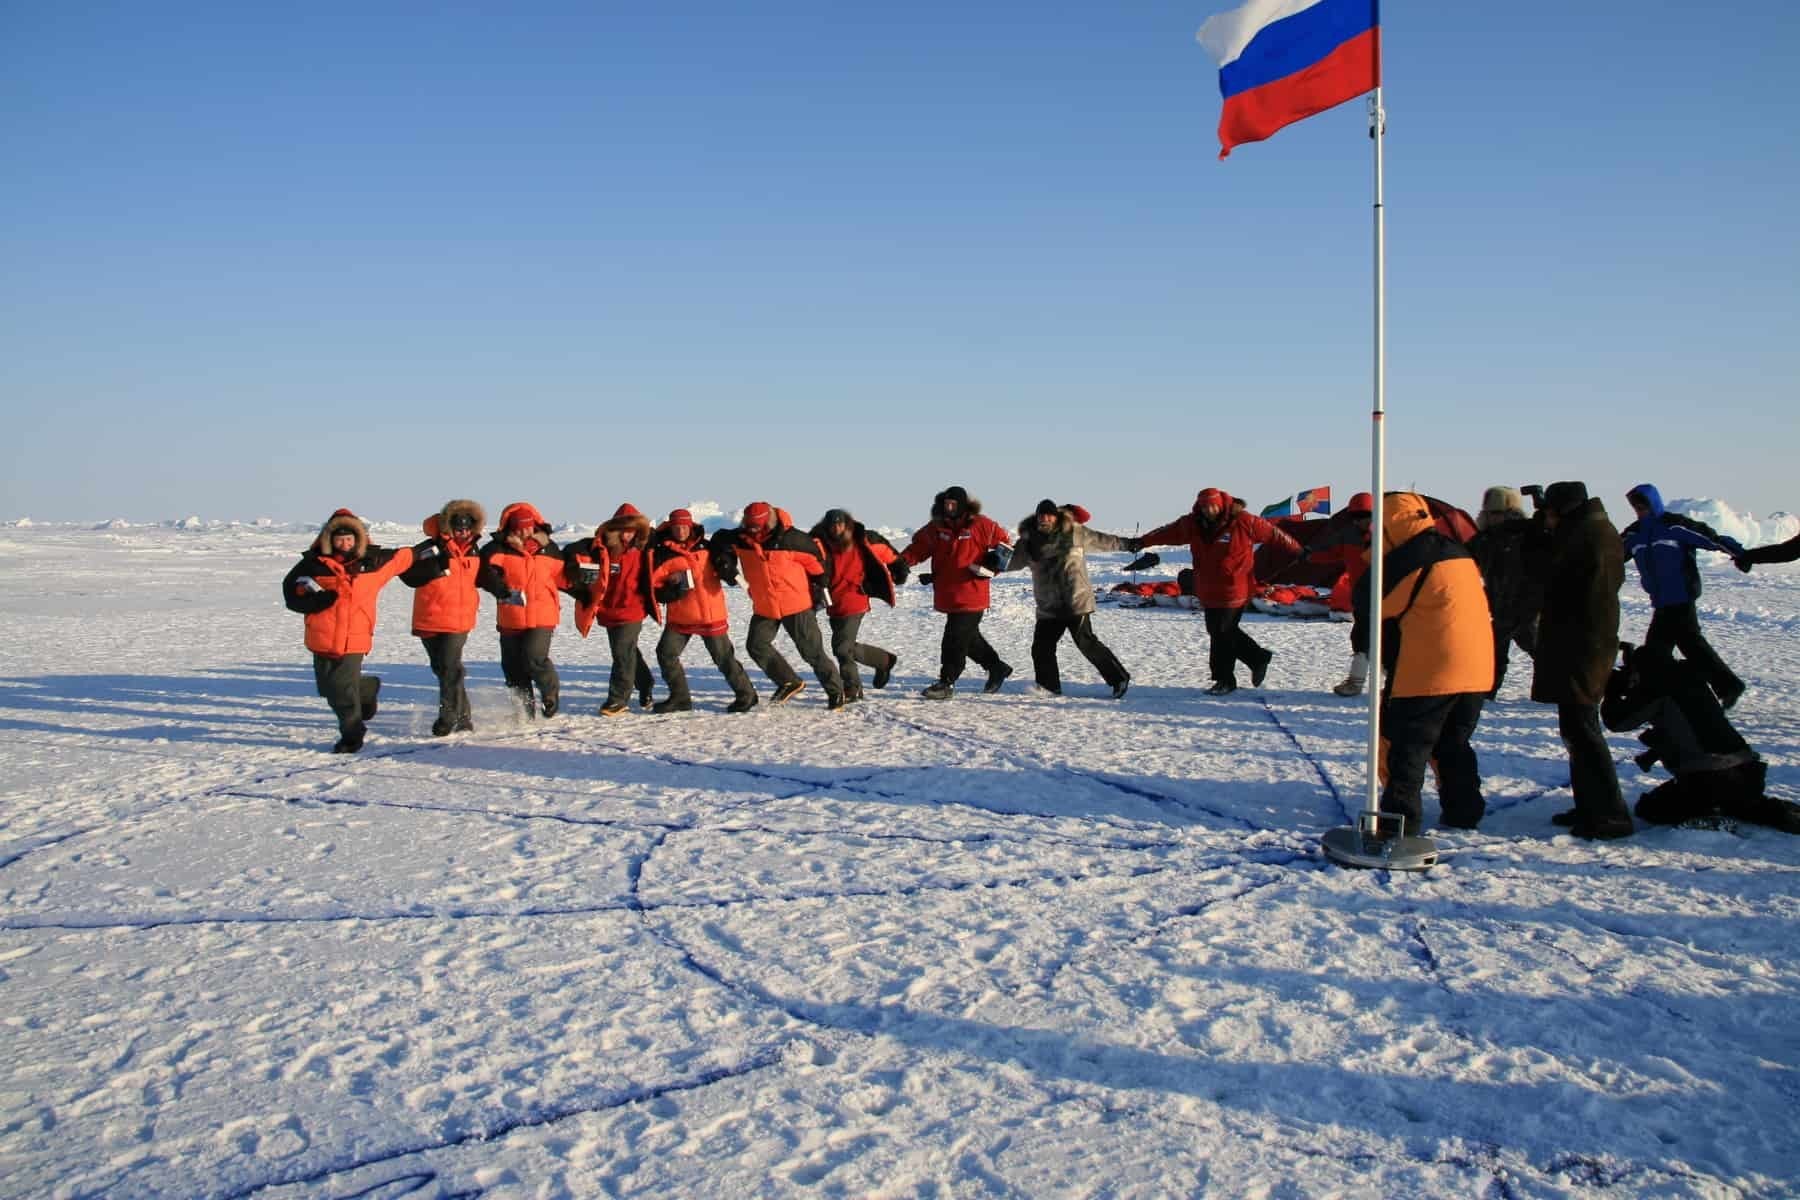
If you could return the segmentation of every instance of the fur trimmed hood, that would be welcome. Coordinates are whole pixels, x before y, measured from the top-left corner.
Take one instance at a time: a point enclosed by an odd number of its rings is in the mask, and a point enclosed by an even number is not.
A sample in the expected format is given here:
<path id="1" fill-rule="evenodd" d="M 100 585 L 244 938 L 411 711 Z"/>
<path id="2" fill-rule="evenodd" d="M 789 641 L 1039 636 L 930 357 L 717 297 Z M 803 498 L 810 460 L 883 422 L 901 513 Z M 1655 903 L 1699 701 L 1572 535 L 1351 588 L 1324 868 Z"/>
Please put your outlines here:
<path id="1" fill-rule="evenodd" d="M 1057 520 L 1051 532 L 1052 536 L 1070 533 L 1076 525 L 1085 525 L 1091 518 L 1091 513 L 1081 505 L 1066 503 L 1054 506 Z M 1028 536 L 1036 532 L 1038 516 L 1045 511 L 1041 503 L 1034 513 L 1023 518 L 1018 522 L 1017 531 L 1022 536 Z"/>
<path id="2" fill-rule="evenodd" d="M 321 556 L 331 555 L 331 538 L 336 532 L 343 531 L 353 532 L 357 538 L 351 559 L 360 559 L 366 556 L 370 548 L 370 538 L 366 524 L 348 509 L 340 508 L 333 513 L 322 526 L 312 548 Z"/>
<path id="3" fill-rule="evenodd" d="M 622 547 L 621 536 L 628 529 L 636 532 L 635 546 L 641 550 L 649 547 L 652 528 L 651 520 L 631 504 L 620 504 L 612 518 L 598 524 L 593 539 L 603 544 L 609 553 L 617 554 Z"/>
<path id="4" fill-rule="evenodd" d="M 808 532 L 809 536 L 823 544 L 831 545 L 830 527 L 839 520 L 843 521 L 850 531 L 852 545 L 866 536 L 866 527 L 845 509 L 831 509 Z"/>
<path id="5" fill-rule="evenodd" d="M 944 503 L 946 499 L 955 499 L 961 504 L 960 519 L 969 519 L 982 513 L 982 505 L 979 499 L 971 496 L 965 489 L 959 486 L 952 486 L 934 495 L 931 510 L 931 518 L 935 521 L 945 520 Z"/>
<path id="6" fill-rule="evenodd" d="M 447 502 L 440 511 L 425 518 L 422 527 L 426 536 L 435 538 L 451 536 L 451 522 L 454 517 L 465 514 L 474 520 L 473 538 L 480 538 L 486 529 L 485 511 L 479 503 L 468 499 L 454 499 Z"/>

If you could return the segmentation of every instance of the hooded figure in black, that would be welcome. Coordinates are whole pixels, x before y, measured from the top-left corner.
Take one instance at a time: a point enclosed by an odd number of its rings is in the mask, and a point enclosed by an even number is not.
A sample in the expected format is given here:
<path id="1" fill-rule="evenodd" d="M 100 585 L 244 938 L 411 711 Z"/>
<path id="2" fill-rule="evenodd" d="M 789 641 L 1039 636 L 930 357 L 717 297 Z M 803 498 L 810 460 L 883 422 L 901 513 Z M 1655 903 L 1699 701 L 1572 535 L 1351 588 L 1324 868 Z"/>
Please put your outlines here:
<path id="1" fill-rule="evenodd" d="M 1640 796 L 1634 811 L 1641 819 L 1662 825 L 1723 817 L 1766 825 L 1791 833 L 1800 833 L 1800 806 L 1765 795 L 1766 765 L 1732 725 L 1699 664 L 1674 657 L 1667 646 L 1647 644 L 1638 649 L 1621 642 L 1621 665 L 1612 672 L 1600 711 L 1606 727 L 1618 733 L 1644 727 L 1638 738 L 1648 747 L 1635 761 L 1646 772 L 1660 761 L 1674 777 Z"/>

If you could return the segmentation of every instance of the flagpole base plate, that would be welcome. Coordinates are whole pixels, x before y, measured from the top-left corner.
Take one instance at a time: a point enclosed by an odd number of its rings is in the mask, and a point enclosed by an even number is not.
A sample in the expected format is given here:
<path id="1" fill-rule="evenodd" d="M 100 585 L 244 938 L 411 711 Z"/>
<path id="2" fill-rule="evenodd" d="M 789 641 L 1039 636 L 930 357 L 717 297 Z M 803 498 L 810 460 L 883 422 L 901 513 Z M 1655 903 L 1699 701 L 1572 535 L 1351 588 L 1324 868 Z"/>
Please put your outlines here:
<path id="1" fill-rule="evenodd" d="M 1338 864 L 1351 868 L 1409 871 L 1423 871 L 1437 864 L 1439 857 L 1438 847 L 1432 839 L 1400 834 L 1400 817 L 1394 813 L 1358 813 L 1357 825 L 1336 828 L 1323 835 L 1322 846 L 1327 857 Z"/>

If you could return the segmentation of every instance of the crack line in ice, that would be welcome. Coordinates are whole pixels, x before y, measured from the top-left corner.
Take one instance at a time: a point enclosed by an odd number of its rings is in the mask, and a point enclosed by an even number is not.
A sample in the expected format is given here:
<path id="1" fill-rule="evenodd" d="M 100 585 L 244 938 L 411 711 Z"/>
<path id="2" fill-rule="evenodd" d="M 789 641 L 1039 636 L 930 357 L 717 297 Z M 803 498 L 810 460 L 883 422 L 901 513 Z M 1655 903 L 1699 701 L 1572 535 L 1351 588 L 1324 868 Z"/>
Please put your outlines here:
<path id="1" fill-rule="evenodd" d="M 541 1128 L 571 1118 L 599 1113 L 702 1088 L 764 1070 L 780 1061 L 786 1042 L 769 1047 L 745 1063 L 736 1066 L 715 1068 L 688 1079 L 653 1085 L 633 1085 L 614 1096 L 593 1104 L 570 1104 L 500 1122 L 461 1136 L 391 1150 L 363 1159 L 271 1179 L 218 1195 L 217 1200 L 241 1200 L 272 1188 L 315 1183 L 325 1179 L 415 1155 L 492 1141 L 523 1129 Z M 402 1175 L 397 1180 L 410 1180 L 414 1176 Z"/>
<path id="2" fill-rule="evenodd" d="M 71 839 L 93 831 L 100 827 L 89 827 L 33 841 L 5 857 L 0 859 L 0 870 L 10 866 L 25 857 L 39 850 L 49 848 Z"/>
<path id="3" fill-rule="evenodd" d="M 482 809 L 408 802 L 318 795 L 295 797 L 263 793 L 227 791 L 214 794 L 223 797 L 274 801 L 298 807 L 314 805 L 366 808 L 384 808 L 459 816 L 490 817 L 499 819 L 524 821 L 541 820 L 576 826 L 678 830 L 692 827 L 684 824 L 651 820 L 632 820 L 580 817 L 548 812 L 531 812 L 502 809 Z"/>
<path id="4" fill-rule="evenodd" d="M 1294 733 L 1279 717 L 1265 697 L 1259 695 L 1257 699 L 1264 714 L 1287 739 L 1313 769 L 1323 786 L 1343 812 L 1347 821 L 1354 822 L 1356 815 L 1322 765 L 1301 743 Z"/>

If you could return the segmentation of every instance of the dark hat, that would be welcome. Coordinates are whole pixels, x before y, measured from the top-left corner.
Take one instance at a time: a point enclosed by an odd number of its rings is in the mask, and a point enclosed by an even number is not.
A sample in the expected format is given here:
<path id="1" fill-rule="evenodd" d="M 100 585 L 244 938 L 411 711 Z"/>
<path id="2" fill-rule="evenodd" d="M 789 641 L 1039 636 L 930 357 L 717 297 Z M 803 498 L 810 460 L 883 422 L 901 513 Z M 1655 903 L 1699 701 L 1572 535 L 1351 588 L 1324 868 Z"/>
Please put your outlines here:
<path id="1" fill-rule="evenodd" d="M 1034 511 L 1034 515 L 1038 516 L 1049 515 L 1054 515 L 1058 513 L 1059 507 L 1053 500 L 1047 499 L 1043 499 L 1037 505 Z"/>
<path id="2" fill-rule="evenodd" d="M 1590 497 L 1585 483 L 1578 481 L 1560 481 L 1548 485 L 1544 492 L 1544 505 L 1559 514 L 1566 514 L 1586 503 Z"/>
<path id="3" fill-rule="evenodd" d="M 848 511 L 841 508 L 834 508 L 827 511 L 824 515 L 822 524 L 827 527 L 841 523 L 848 526 L 855 523 L 853 517 Z"/>
<path id="4" fill-rule="evenodd" d="M 942 499 L 948 501 L 955 501 L 966 506 L 969 500 L 969 495 L 965 488 L 954 485 L 947 488 L 940 494 Z"/>

